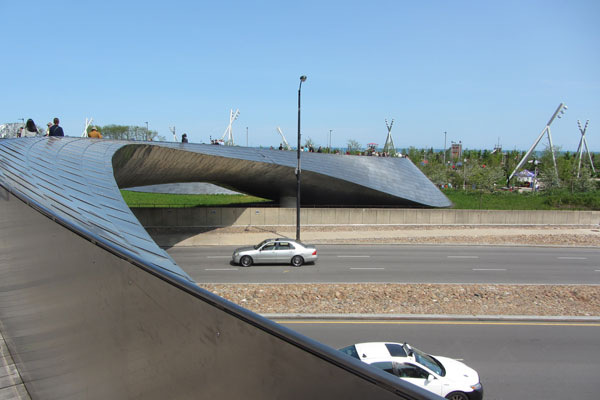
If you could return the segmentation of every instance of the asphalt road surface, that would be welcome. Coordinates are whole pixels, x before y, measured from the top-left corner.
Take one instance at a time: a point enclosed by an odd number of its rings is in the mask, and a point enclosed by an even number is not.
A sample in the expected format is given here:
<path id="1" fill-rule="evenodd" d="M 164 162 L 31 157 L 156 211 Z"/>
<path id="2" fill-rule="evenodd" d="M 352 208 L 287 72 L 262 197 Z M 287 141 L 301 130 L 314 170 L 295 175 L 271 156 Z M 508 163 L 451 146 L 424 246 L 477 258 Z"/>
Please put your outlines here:
<path id="1" fill-rule="evenodd" d="M 222 246 L 175 247 L 166 250 L 196 282 L 211 283 L 352 283 L 379 282 L 402 283 L 494 283 L 517 284 L 600 284 L 600 249 L 590 248 L 553 247 L 467 246 L 389 245 L 318 245 L 319 260 L 314 264 L 295 268 L 290 265 L 257 265 L 247 268 L 229 264 L 234 247 Z"/>
<path id="2" fill-rule="evenodd" d="M 484 389 L 484 400 L 510 399 L 546 400 L 568 398 L 582 400 L 586 399 L 595 400 L 599 398 L 600 388 L 597 380 L 600 375 L 600 324 L 503 322 L 383 321 L 278 321 L 287 327 L 335 348 L 340 348 L 350 344 L 371 341 L 407 342 L 428 353 L 460 359 L 479 372 Z"/>

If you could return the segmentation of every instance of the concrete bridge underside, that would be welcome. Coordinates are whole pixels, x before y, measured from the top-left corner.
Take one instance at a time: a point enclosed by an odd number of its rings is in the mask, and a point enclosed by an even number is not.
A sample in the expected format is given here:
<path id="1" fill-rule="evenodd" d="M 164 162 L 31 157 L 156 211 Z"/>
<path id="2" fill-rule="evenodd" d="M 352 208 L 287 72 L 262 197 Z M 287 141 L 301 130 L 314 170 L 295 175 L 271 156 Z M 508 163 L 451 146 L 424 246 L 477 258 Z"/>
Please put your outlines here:
<path id="1" fill-rule="evenodd" d="M 125 204 L 118 188 L 135 185 L 186 181 L 186 168 L 179 165 L 179 156 L 194 170 L 193 150 L 174 144 L 137 143 L 69 138 L 28 138 L 0 140 L 0 327 L 13 360 L 19 368 L 22 380 L 31 398 L 54 399 L 98 399 L 287 398 L 380 398 L 431 399 L 437 397 L 201 289 L 150 237 Z M 131 176 L 122 169 L 134 168 Z M 211 157 L 231 157 L 212 153 Z"/>

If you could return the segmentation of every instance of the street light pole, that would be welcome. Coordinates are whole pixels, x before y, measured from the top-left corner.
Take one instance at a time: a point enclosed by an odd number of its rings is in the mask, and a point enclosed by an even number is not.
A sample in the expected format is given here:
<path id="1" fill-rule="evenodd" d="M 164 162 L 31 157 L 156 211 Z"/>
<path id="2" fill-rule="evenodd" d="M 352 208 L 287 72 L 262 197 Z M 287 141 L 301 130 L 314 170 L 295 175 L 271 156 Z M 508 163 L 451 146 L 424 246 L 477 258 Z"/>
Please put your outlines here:
<path id="1" fill-rule="evenodd" d="M 444 167 L 446 167 L 446 137 L 447 133 L 445 130 L 444 135 L 444 152 L 443 159 Z"/>
<path id="2" fill-rule="evenodd" d="M 300 81 L 298 93 L 298 123 L 297 146 L 297 164 L 296 175 L 297 179 L 296 208 L 297 219 L 296 234 L 296 240 L 300 241 L 300 212 L 301 176 L 301 113 L 301 89 L 302 83 L 308 78 L 303 75 L 300 77 Z"/>
<path id="3" fill-rule="evenodd" d="M 331 151 L 331 139 L 332 131 L 330 128 L 329 133 L 329 145 L 328 147 L 330 153 Z"/>
<path id="4" fill-rule="evenodd" d="M 149 139 L 149 127 L 148 122 L 145 122 L 146 126 L 146 141 L 150 140 Z"/>
<path id="5" fill-rule="evenodd" d="M 463 162 L 463 190 L 466 190 L 466 165 L 467 159 L 465 158 Z"/>

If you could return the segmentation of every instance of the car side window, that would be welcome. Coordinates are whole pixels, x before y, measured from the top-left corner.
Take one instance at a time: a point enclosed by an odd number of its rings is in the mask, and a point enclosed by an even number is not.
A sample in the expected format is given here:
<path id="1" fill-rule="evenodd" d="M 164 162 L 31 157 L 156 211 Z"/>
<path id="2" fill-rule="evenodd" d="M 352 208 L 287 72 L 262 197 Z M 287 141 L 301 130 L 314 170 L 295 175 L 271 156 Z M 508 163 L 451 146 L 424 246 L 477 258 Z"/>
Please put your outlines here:
<path id="1" fill-rule="evenodd" d="M 384 361 L 386 362 L 377 362 L 370 364 L 373 366 L 391 374 L 394 374 L 395 376 L 395 373 L 392 362 Z"/>
<path id="2" fill-rule="evenodd" d="M 402 378 L 406 378 L 427 379 L 430 373 L 414 365 L 398 363 L 397 366 L 398 376 Z"/>
<path id="3" fill-rule="evenodd" d="M 357 359 L 361 359 L 360 358 L 358 354 L 354 345 L 351 345 L 344 348 L 340 349 L 340 351 L 344 352 L 344 353 Z"/>
<path id="4" fill-rule="evenodd" d="M 290 250 L 295 248 L 288 242 L 279 242 L 277 246 L 277 250 Z"/>
<path id="5" fill-rule="evenodd" d="M 276 248 L 276 244 L 271 243 L 266 245 L 260 250 L 263 251 L 270 250 L 274 250 Z"/>

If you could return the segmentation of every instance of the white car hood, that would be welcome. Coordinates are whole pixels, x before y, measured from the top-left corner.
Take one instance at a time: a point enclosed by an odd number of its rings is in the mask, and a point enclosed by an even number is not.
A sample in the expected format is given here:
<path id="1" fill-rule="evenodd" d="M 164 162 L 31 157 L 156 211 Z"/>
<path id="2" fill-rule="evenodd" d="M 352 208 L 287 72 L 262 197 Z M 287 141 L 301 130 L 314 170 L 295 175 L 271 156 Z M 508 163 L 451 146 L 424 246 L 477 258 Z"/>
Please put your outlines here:
<path id="1" fill-rule="evenodd" d="M 245 252 L 257 250 L 254 247 L 250 246 L 246 247 L 244 247 L 236 249 L 235 252 L 240 253 Z"/>
<path id="2" fill-rule="evenodd" d="M 446 371 L 445 378 L 457 382 L 462 382 L 470 386 L 480 383 L 478 373 L 473 369 L 461 362 L 450 358 L 439 356 L 433 356 L 441 363 L 442 363 Z"/>

